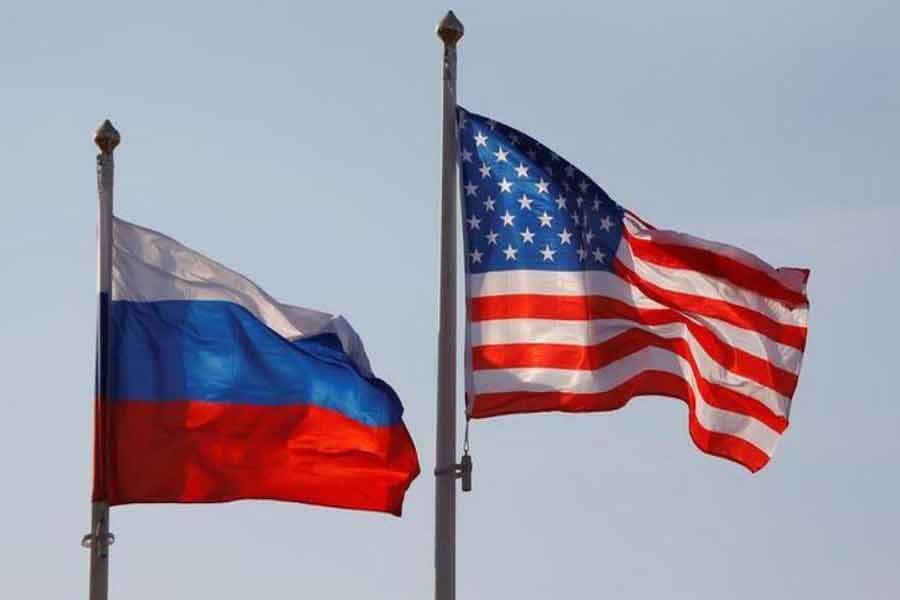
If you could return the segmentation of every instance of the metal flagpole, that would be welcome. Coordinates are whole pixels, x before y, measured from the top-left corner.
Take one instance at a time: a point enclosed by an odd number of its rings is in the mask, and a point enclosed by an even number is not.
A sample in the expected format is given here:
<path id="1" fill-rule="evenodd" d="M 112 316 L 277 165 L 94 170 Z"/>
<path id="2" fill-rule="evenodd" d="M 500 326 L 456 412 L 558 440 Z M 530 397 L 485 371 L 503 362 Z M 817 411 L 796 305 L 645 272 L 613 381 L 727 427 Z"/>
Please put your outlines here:
<path id="1" fill-rule="evenodd" d="M 106 600 L 108 595 L 108 551 L 115 538 L 109 531 L 109 507 L 106 495 L 106 482 L 108 462 L 107 443 L 109 430 L 107 409 L 109 361 L 108 342 L 112 263 L 113 194 L 114 150 L 120 141 L 120 135 L 108 119 L 94 132 L 94 141 L 101 151 L 97 156 L 97 170 L 99 203 L 98 220 L 98 286 L 99 296 L 97 350 L 97 380 L 95 396 L 94 496 L 92 507 L 91 532 L 82 538 L 82 545 L 90 549 L 90 577 L 89 600 Z"/>
<path id="2" fill-rule="evenodd" d="M 457 227 L 456 208 L 457 172 L 456 85 L 456 44 L 463 35 L 464 27 L 450 10 L 437 26 L 437 34 L 443 42 L 442 84 L 443 94 L 441 225 L 440 318 L 438 342 L 437 414 L 436 437 L 435 504 L 435 600 L 455 600 L 455 520 L 456 480 L 459 468 L 456 462 L 456 301 Z"/>

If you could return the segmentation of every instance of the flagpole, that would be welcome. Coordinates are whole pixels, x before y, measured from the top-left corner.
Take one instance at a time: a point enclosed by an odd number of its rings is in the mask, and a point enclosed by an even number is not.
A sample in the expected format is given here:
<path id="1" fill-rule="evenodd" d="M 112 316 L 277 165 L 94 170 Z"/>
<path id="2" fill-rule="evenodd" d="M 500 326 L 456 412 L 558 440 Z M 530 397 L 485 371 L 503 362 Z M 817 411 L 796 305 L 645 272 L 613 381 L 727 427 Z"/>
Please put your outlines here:
<path id="1" fill-rule="evenodd" d="M 107 405 L 108 401 L 109 319 L 112 267 L 113 187 L 114 159 L 113 153 L 120 140 L 119 134 L 108 119 L 94 132 L 94 141 L 101 152 L 97 155 L 98 207 L 98 293 L 97 374 L 95 397 L 94 487 L 93 493 L 91 531 L 82 539 L 82 545 L 90 549 L 90 571 L 89 600 L 106 600 L 108 595 L 108 552 L 114 538 L 109 531 L 109 507 L 106 495 L 108 466 L 107 440 L 109 431 Z"/>
<path id="2" fill-rule="evenodd" d="M 457 225 L 456 208 L 457 172 L 456 85 L 456 46 L 464 31 L 462 24 L 450 10 L 437 26 L 437 35 L 443 41 L 442 80 L 443 96 L 441 218 L 440 306 L 438 351 L 435 495 L 435 600 L 455 600 L 455 533 L 457 467 L 456 462 L 456 303 Z"/>

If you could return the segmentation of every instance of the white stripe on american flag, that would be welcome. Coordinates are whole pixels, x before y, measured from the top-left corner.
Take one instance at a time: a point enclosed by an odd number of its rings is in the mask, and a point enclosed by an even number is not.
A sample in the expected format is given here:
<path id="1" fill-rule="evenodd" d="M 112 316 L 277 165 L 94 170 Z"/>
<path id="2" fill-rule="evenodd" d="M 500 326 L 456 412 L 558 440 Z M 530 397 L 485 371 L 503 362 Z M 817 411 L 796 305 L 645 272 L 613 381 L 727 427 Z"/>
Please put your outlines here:
<path id="1" fill-rule="evenodd" d="M 669 244 L 709 251 L 717 255 L 729 258 L 776 279 L 783 285 L 801 294 L 805 293 L 806 277 L 807 273 L 805 269 L 780 268 L 774 268 L 753 254 L 736 247 L 695 237 L 685 233 L 654 229 L 644 224 L 634 215 L 626 211 L 625 227 L 632 236 L 659 244 Z"/>
<path id="2" fill-rule="evenodd" d="M 631 285 L 614 274 L 602 271 L 584 272 L 565 272 L 516 270 L 469 275 L 470 298 L 521 295 L 571 296 L 575 297 L 592 296 L 614 299 L 639 309 L 658 310 L 667 309 L 665 305 L 649 298 L 639 289 Z M 743 328 L 712 317 L 690 314 L 692 320 L 712 332 L 725 343 L 768 361 L 780 368 L 799 374 L 802 354 L 799 349 L 779 343 L 756 331 Z M 557 322 L 564 331 L 567 326 L 586 331 L 585 325 L 577 321 L 545 320 L 544 321 L 551 329 Z"/>
<path id="3" fill-rule="evenodd" d="M 470 331 L 472 346 L 493 344 L 530 343 L 570 344 L 587 346 L 597 344 L 631 327 L 636 327 L 652 330 L 652 326 L 646 326 L 628 319 L 595 319 L 587 321 L 556 321 L 545 319 L 519 319 L 512 318 L 480 321 L 472 323 Z M 733 347 L 770 362 L 775 366 L 795 374 L 799 374 L 802 352 L 794 348 L 773 341 L 763 336 L 712 318 L 692 316 L 693 321 L 715 334 L 716 338 Z M 668 327 L 673 325 L 667 324 L 660 327 Z"/>
<path id="4" fill-rule="evenodd" d="M 691 434 L 702 449 L 738 460 L 755 471 L 768 459 L 748 459 L 742 448 L 728 449 L 728 439 L 742 440 L 770 458 L 787 420 L 805 343 L 808 308 L 804 294 L 806 271 L 773 268 L 752 255 L 736 248 L 671 232 L 650 229 L 626 213 L 626 232 L 616 254 L 616 272 L 511 270 L 469 275 L 471 389 L 473 414 L 479 417 L 479 401 L 501 396 L 508 404 L 521 394 L 526 410 L 567 410 L 566 405 L 553 405 L 567 395 L 605 394 L 635 381 L 671 374 L 685 382 L 693 399 Z M 706 446 L 695 428 L 726 436 Z M 603 315 L 603 302 L 612 302 L 631 313 Z M 684 308 L 708 301 L 715 310 Z M 720 268 L 730 260 L 740 264 L 733 272 Z M 631 346 L 624 350 L 616 342 L 630 337 Z M 629 236 L 641 245 L 636 253 L 628 241 Z M 684 261 L 700 252 L 697 264 Z M 678 244 L 698 252 L 678 252 Z M 504 408 L 486 414 L 518 411 Z"/>
<path id="5" fill-rule="evenodd" d="M 705 402 L 690 367 L 684 359 L 670 352 L 657 348 L 647 348 L 628 356 L 597 371 L 583 371 L 546 368 L 528 368 L 474 371 L 474 384 L 480 393 L 519 391 L 545 391 L 549 390 L 580 393 L 592 393 L 608 391 L 630 379 L 640 372 L 650 370 L 671 373 L 684 379 L 699 400 L 696 405 L 695 414 L 701 426 L 710 431 L 733 435 L 752 444 L 771 457 L 780 435 L 761 422 L 743 415 L 713 407 Z"/>
<path id="6" fill-rule="evenodd" d="M 802 325 L 806 323 L 807 307 L 791 308 L 777 301 L 743 289 L 729 282 L 691 270 L 665 267 L 645 261 L 633 253 L 627 238 L 623 238 L 615 256 L 623 265 L 644 280 L 671 291 L 718 299 L 735 305 L 744 307 L 766 316 L 777 322 L 789 325 Z"/>
<path id="7" fill-rule="evenodd" d="M 733 373 L 710 357 L 686 327 L 677 323 L 649 326 L 623 319 L 600 319 L 570 322 L 535 319 L 487 320 L 471 324 L 471 338 L 473 347 L 506 344 L 563 344 L 586 347 L 596 345 L 634 329 L 641 329 L 669 339 L 686 339 L 694 359 L 707 381 L 729 387 L 761 402 L 776 414 L 782 416 L 788 416 L 790 400 L 776 391 L 751 379 Z"/>

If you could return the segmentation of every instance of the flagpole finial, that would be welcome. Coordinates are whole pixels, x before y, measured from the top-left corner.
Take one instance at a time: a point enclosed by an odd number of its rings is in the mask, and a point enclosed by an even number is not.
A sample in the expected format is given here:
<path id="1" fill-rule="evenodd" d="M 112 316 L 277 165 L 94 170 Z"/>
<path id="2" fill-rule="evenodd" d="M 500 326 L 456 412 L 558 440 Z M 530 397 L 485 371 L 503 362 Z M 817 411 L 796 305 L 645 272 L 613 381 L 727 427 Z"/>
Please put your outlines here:
<path id="1" fill-rule="evenodd" d="M 108 118 L 95 130 L 93 138 L 95 143 L 104 154 L 111 154 L 119 144 L 121 140 L 120 134 L 112 124 Z"/>
<path id="2" fill-rule="evenodd" d="M 438 25 L 436 31 L 437 35 L 442 39 L 445 44 L 450 45 L 455 45 L 464 33 L 464 27 L 462 23 L 456 16 L 451 9 L 441 20 Z"/>

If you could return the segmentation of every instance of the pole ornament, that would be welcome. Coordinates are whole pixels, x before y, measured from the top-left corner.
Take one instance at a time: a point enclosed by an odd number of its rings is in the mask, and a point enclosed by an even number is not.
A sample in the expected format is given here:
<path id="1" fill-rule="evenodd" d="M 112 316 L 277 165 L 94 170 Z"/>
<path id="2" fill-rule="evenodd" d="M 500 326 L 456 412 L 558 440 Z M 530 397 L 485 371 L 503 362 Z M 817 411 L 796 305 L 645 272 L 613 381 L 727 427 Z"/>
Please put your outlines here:
<path id="1" fill-rule="evenodd" d="M 441 38 L 445 45 L 454 46 L 464 36 L 464 27 L 451 9 L 440 21 L 436 29 L 437 36 Z"/>
<path id="2" fill-rule="evenodd" d="M 121 140 L 120 135 L 109 119 L 107 119 L 95 130 L 93 138 L 94 142 L 100 149 L 103 154 L 112 154 L 114 150 L 119 144 Z"/>

